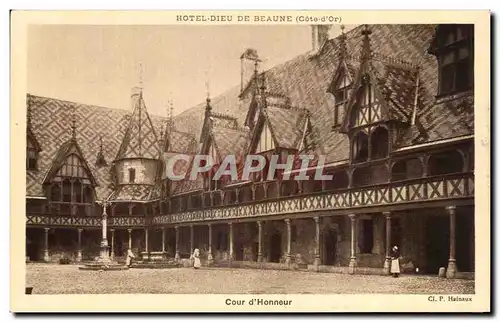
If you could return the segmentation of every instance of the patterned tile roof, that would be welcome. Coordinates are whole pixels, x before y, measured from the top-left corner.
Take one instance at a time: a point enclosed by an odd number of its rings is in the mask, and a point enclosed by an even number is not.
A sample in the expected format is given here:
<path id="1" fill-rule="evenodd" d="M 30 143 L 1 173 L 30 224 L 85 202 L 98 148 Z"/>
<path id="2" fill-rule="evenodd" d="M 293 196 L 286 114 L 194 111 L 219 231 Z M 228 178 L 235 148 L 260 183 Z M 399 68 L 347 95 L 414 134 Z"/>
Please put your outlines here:
<path id="1" fill-rule="evenodd" d="M 156 186 L 150 185 L 135 184 L 133 185 L 121 185 L 109 196 L 108 201 L 145 201 L 154 200 L 154 198 L 151 198 L 152 194 L 158 198 L 157 194 L 157 190 L 158 190 Z"/>
<path id="2" fill-rule="evenodd" d="M 156 133 L 154 126 L 148 113 L 142 96 L 142 92 L 132 95 L 132 97 L 134 108 L 132 115 L 116 157 L 115 160 L 133 158 L 144 158 L 155 159 L 159 158 L 160 154 L 159 138 Z"/>
<path id="3" fill-rule="evenodd" d="M 97 183 L 96 192 L 98 200 L 106 199 L 113 191 L 110 185 L 112 181 L 110 171 L 111 163 L 117 154 L 127 127 L 130 122 L 130 111 L 82 104 L 51 98 L 27 94 L 27 102 L 31 109 L 31 121 L 32 131 L 42 149 L 39 153 L 36 171 L 27 171 L 26 178 L 27 196 L 44 197 L 43 180 L 61 146 L 71 138 L 71 119 L 74 110 L 76 124 L 76 140 L 89 167 Z M 109 166 L 101 167 L 95 167 L 97 156 L 100 150 L 100 137 L 102 137 L 103 145 L 103 154 Z M 159 132 L 162 122 L 166 119 L 156 116 L 151 116 L 151 120 L 155 130 Z"/>
<path id="4" fill-rule="evenodd" d="M 411 115 L 414 105 L 416 81 L 416 67 L 418 66 L 419 87 L 415 125 L 408 128 L 397 140 L 399 147 L 410 145 L 415 141 L 425 142 L 471 134 L 473 127 L 473 98 L 458 98 L 447 103 L 436 103 L 437 85 L 438 78 L 436 57 L 426 53 L 435 32 L 435 25 L 370 25 L 371 33 L 370 37 L 373 56 L 373 65 L 378 77 L 385 81 L 381 84 L 390 94 L 388 104 L 395 116 L 402 118 Z M 292 106 L 310 110 L 312 132 L 317 141 L 317 154 L 327 154 L 327 163 L 348 159 L 349 146 L 346 135 L 332 131 L 333 119 L 334 97 L 327 92 L 338 64 L 339 37 L 328 41 L 317 55 L 312 56 L 308 53 L 294 58 L 265 72 L 267 91 L 288 97 Z M 239 99 L 239 87 L 234 87 L 221 95 L 212 99 L 214 111 L 223 111 L 234 116 L 243 125 L 251 99 L 251 95 L 244 96 L 242 100 Z M 346 33 L 347 50 L 350 57 L 348 67 L 350 73 L 354 75 L 359 67 L 359 60 L 362 44 L 362 27 L 357 27 Z M 182 113 L 176 117 L 176 122 L 184 124 L 195 133 L 199 133 L 204 114 L 204 103 Z M 466 113 L 458 115 L 452 106 L 457 106 Z"/>
<path id="5" fill-rule="evenodd" d="M 416 111 L 415 124 L 400 132 L 394 148 L 472 134 L 474 127 L 474 99 L 472 94 L 436 100 L 438 78 L 436 57 L 426 53 L 435 32 L 435 25 L 372 25 L 370 38 L 373 70 L 385 95 L 390 114 L 399 119 L 406 120 Z M 26 171 L 27 196 L 44 196 L 42 181 L 61 147 L 72 136 L 69 121 L 74 110 L 77 126 L 76 139 L 97 183 L 96 191 L 98 199 L 105 199 L 112 193 L 110 167 L 115 157 L 143 156 L 157 158 L 161 154 L 157 136 L 165 119 L 147 114 L 144 104 L 139 101 L 135 111 L 120 110 L 81 104 L 28 94 L 28 103 L 31 107 L 32 132 L 40 146 L 38 171 Z M 268 97 L 266 114 L 280 146 L 296 148 L 303 134 L 303 127 L 307 110 L 310 127 L 307 138 L 314 141 L 313 147 L 302 147 L 312 153 L 327 155 L 327 162 L 334 162 L 348 159 L 349 143 L 345 134 L 332 130 L 335 102 L 332 94 L 328 92 L 335 72 L 339 65 L 339 37 L 326 42 L 319 53 L 313 55 L 306 53 L 264 72 Z M 211 100 L 213 123 L 212 133 L 220 154 L 236 153 L 246 146 L 245 131 L 237 127 L 244 123 L 253 95 L 244 95 L 240 98 L 240 87 L 236 86 Z M 205 115 L 205 101 L 175 117 L 175 129 L 168 131 L 169 152 L 195 154 Z M 362 44 L 362 28 L 358 27 L 346 33 L 347 67 L 350 75 L 356 75 L 360 65 L 359 60 Z M 156 187 L 117 188 L 112 198 L 137 197 L 139 201 L 153 196 Z M 183 181 L 175 184 L 174 193 L 203 188 L 202 179 L 194 181 Z M 96 167 L 96 159 L 100 149 L 98 140 L 102 135 L 103 153 L 108 166 Z M 418 84 L 418 94 L 414 96 Z"/>

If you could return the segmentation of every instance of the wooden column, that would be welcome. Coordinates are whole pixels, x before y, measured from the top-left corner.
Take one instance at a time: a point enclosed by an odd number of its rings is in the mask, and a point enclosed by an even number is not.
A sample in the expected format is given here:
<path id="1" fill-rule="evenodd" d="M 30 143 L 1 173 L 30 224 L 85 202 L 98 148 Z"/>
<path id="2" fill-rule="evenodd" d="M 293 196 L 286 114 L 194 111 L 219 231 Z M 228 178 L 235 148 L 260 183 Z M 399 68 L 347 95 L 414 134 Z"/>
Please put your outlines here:
<path id="1" fill-rule="evenodd" d="M 82 257 L 81 240 L 81 236 L 83 229 L 79 228 L 77 229 L 78 235 L 78 243 L 77 258 L 77 262 L 81 262 L 82 261 Z"/>
<path id="2" fill-rule="evenodd" d="M 179 247 L 179 227 L 177 226 L 175 226 L 175 260 L 178 261 L 180 260 Z"/>
<path id="3" fill-rule="evenodd" d="M 285 219 L 286 226 L 287 232 L 287 248 L 285 258 L 285 263 L 288 265 L 292 264 L 291 263 L 291 220 L 289 219 Z"/>
<path id="4" fill-rule="evenodd" d="M 208 253 L 207 258 L 208 264 L 209 266 L 213 264 L 214 262 L 212 251 L 212 225 L 210 224 L 208 224 Z"/>
<path id="5" fill-rule="evenodd" d="M 44 260 L 45 262 L 49 262 L 50 261 L 49 250 L 48 233 L 50 228 L 44 228 L 44 238 L 45 242 L 44 249 Z"/>
<path id="6" fill-rule="evenodd" d="M 457 272 L 455 252 L 456 228 L 456 206 L 449 206 L 445 208 L 449 215 L 450 221 L 450 250 L 449 257 L 448 266 L 446 274 L 447 278 L 454 278 Z"/>
<path id="7" fill-rule="evenodd" d="M 233 245 L 233 223 L 229 223 L 229 259 L 231 262 L 234 258 Z"/>
<path id="8" fill-rule="evenodd" d="M 132 249 L 132 229 L 127 229 L 128 233 L 128 248 L 131 249 Z"/>
<path id="9" fill-rule="evenodd" d="M 385 274 L 390 274 L 390 270 L 391 258 L 390 254 L 391 246 L 391 217 L 391 213 L 389 212 L 383 212 L 385 219 L 386 242 L 385 243 L 385 255 L 386 253 L 383 269 Z"/>
<path id="10" fill-rule="evenodd" d="M 166 235 L 166 231 L 165 227 L 162 227 L 162 253 L 165 253 L 165 249 Z"/>
<path id="11" fill-rule="evenodd" d="M 262 223 L 261 221 L 257 221 L 258 229 L 258 253 L 257 260 L 258 262 L 262 262 L 262 241 Z"/>
<path id="12" fill-rule="evenodd" d="M 357 265 L 356 254 L 356 216 L 355 214 L 351 214 L 347 216 L 349 216 L 351 225 L 351 255 L 349 265 L 349 272 L 350 274 L 354 274 L 356 265 Z"/>
<path id="13" fill-rule="evenodd" d="M 320 218 L 318 217 L 314 217 L 315 225 L 315 233 L 316 231 L 315 238 L 315 253 L 314 262 L 313 264 L 317 270 L 320 265 L 321 265 L 320 252 Z"/>
<path id="14" fill-rule="evenodd" d="M 115 256 L 114 244 L 115 230 L 113 229 L 111 229 L 111 258 L 113 259 Z"/>
<path id="15" fill-rule="evenodd" d="M 145 231 L 145 252 L 149 252 L 148 241 L 149 238 L 148 229 L 143 230 Z"/>

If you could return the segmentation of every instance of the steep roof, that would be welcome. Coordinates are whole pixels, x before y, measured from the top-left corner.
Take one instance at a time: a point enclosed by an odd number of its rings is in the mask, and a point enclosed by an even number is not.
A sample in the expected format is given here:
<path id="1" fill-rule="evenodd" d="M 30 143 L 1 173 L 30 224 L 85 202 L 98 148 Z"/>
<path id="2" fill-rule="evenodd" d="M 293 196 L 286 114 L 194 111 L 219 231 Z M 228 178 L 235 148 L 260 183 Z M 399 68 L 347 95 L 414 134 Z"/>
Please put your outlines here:
<path id="1" fill-rule="evenodd" d="M 435 25 L 369 25 L 371 32 L 370 38 L 374 69 L 389 99 L 388 103 L 392 113 L 399 118 L 407 118 L 416 109 L 416 123 L 398 135 L 396 148 L 410 145 L 416 142 L 421 143 L 473 133 L 473 97 L 469 95 L 446 103 L 436 102 L 438 74 L 436 58 L 427 52 L 435 31 Z M 338 64 L 340 42 L 338 37 L 326 42 L 319 54 L 313 56 L 308 53 L 296 57 L 265 72 L 267 91 L 288 97 L 293 107 L 309 109 L 313 131 L 317 140 L 317 153 L 327 155 L 327 163 L 348 159 L 349 148 L 346 135 L 332 130 L 333 122 L 334 97 L 327 92 Z M 242 100 L 238 99 L 241 90 L 237 86 L 212 99 L 214 112 L 223 111 L 234 116 L 243 125 L 251 98 L 250 94 Z M 353 74 L 358 70 L 362 45 L 362 27 L 358 27 L 346 33 L 347 50 L 349 57 L 348 70 Z M 177 124 L 183 124 L 195 133 L 199 133 L 204 114 L 203 103 L 176 116 Z M 414 106 L 417 73 L 417 66 L 419 82 L 417 104 Z M 279 141 L 287 139 L 288 130 L 280 134 Z M 454 106 L 458 106 L 463 113 L 456 113 Z M 281 119 L 288 119 L 288 115 L 283 115 Z"/>
<path id="2" fill-rule="evenodd" d="M 102 200 L 108 197 L 112 191 L 110 185 L 112 181 L 110 171 L 111 162 L 118 153 L 119 148 L 130 120 L 130 111 L 82 104 L 63 100 L 27 94 L 27 104 L 31 104 L 31 125 L 33 133 L 36 137 L 42 149 L 38 156 L 37 171 L 26 171 L 26 178 L 27 196 L 36 197 L 44 197 L 43 184 L 44 177 L 61 147 L 71 139 L 71 122 L 72 112 L 74 109 L 76 124 L 76 139 L 84 157 L 97 183 L 96 192 L 98 200 Z M 104 156 L 109 165 L 99 168 L 95 166 L 97 157 L 100 150 L 100 137 L 102 137 Z M 164 118 L 156 116 L 149 116 L 156 131 L 159 131 Z"/>
<path id="3" fill-rule="evenodd" d="M 155 159 L 159 158 L 161 153 L 159 143 L 159 138 L 156 133 L 155 129 L 146 108 L 142 94 L 142 90 L 138 93 L 133 95 L 132 97 L 134 109 L 121 144 L 116 157 L 115 160 L 133 158 L 142 158 Z"/>

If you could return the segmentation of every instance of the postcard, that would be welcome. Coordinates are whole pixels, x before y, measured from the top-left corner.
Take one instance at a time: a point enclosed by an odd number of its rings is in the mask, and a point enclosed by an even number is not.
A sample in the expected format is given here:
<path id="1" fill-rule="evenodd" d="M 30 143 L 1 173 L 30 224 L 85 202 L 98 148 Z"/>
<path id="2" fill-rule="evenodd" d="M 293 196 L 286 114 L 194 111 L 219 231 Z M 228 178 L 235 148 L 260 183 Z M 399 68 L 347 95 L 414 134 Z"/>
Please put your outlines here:
<path id="1" fill-rule="evenodd" d="M 12 11 L 11 16 L 11 192 L 11 311 L 18 312 L 490 312 L 490 11 L 345 11 Z"/>

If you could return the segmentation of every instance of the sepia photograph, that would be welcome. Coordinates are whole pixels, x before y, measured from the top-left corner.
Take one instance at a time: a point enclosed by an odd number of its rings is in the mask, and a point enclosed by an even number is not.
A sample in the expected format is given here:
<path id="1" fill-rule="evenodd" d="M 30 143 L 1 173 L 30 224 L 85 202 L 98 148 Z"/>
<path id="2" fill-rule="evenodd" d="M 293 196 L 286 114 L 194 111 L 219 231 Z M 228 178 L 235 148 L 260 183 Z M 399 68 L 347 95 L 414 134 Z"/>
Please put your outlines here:
<path id="1" fill-rule="evenodd" d="M 437 23 L 366 23 L 337 14 L 299 12 L 255 14 L 251 12 L 195 15 L 170 13 L 170 24 L 30 23 L 25 28 L 25 83 L 17 106 L 24 122 L 16 144 L 21 154 L 15 167 L 26 179 L 16 216 L 24 244 L 17 246 L 24 263 L 18 263 L 27 298 L 42 295 L 138 295 L 153 294 L 222 295 L 219 305 L 246 310 L 256 308 L 291 309 L 299 301 L 289 295 L 422 295 L 422 303 L 436 307 L 478 301 L 477 269 L 489 267 L 489 213 L 476 213 L 475 158 L 489 175 L 489 153 L 482 158 L 477 153 L 476 129 L 489 124 L 489 106 L 477 104 L 477 27 L 473 20 Z M 478 230 L 478 216 L 485 216 L 487 225 Z M 477 248 L 484 230 L 483 243 L 488 249 Z M 478 109 L 482 109 L 482 119 L 478 121 Z"/>

